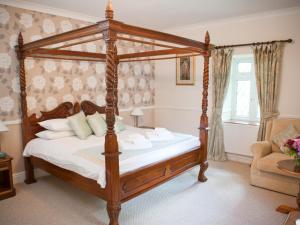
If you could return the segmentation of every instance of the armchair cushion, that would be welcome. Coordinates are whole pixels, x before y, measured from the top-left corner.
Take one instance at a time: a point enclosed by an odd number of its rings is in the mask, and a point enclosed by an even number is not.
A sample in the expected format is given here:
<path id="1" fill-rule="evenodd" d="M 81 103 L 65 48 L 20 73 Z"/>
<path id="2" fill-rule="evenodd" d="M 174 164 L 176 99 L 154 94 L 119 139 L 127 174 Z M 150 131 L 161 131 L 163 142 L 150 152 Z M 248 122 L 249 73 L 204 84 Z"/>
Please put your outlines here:
<path id="1" fill-rule="evenodd" d="M 299 133 L 295 128 L 293 125 L 289 125 L 288 127 L 276 134 L 272 136 L 272 142 L 277 145 L 277 147 L 281 148 L 282 145 L 289 139 L 294 138 L 299 135 Z"/>
<path id="2" fill-rule="evenodd" d="M 262 158 L 257 160 L 257 169 L 261 170 L 261 171 L 273 173 L 277 174 L 291 177 L 300 178 L 300 176 L 299 175 L 295 175 L 285 172 L 281 170 L 277 167 L 277 163 L 282 160 L 291 159 L 291 157 L 282 153 L 276 153 L 274 152 Z"/>
<path id="3" fill-rule="evenodd" d="M 268 131 L 269 135 L 265 138 L 267 138 L 267 140 L 271 140 L 273 136 L 277 134 L 288 127 L 288 126 L 293 125 L 294 127 L 298 132 L 299 134 L 300 128 L 300 119 L 296 119 L 278 118 L 280 119 L 275 119 L 269 122 L 273 123 L 272 124 L 272 126 L 269 126 L 270 131 Z M 280 148 L 277 145 L 272 142 L 272 151 L 275 152 L 281 152 Z"/>
<path id="4" fill-rule="evenodd" d="M 272 147 L 270 142 L 266 141 L 259 141 L 261 142 L 257 142 L 253 144 L 252 143 L 251 150 L 253 154 L 254 158 L 254 159 L 258 159 L 263 157 L 271 153 L 272 151 Z"/>

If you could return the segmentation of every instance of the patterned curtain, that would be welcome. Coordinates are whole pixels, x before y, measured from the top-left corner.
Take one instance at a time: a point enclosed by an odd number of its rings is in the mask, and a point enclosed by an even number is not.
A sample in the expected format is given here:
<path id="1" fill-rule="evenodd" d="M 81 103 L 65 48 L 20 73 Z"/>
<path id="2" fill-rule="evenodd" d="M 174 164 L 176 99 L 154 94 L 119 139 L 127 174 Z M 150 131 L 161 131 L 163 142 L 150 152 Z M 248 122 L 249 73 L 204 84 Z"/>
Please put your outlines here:
<path id="1" fill-rule="evenodd" d="M 260 141 L 264 140 L 265 136 L 266 129 L 266 125 L 268 121 L 279 115 L 277 105 L 279 93 L 278 92 L 278 86 L 280 75 L 280 71 L 279 71 L 281 60 L 281 54 L 282 44 L 278 43 L 267 45 L 262 45 L 253 47 L 253 49 L 255 60 L 256 79 L 258 95 L 259 102 L 260 108 L 260 125 L 257 140 Z"/>
<path id="2" fill-rule="evenodd" d="M 222 120 L 222 111 L 223 105 L 229 82 L 232 56 L 232 49 L 221 49 L 217 50 L 214 50 L 212 54 L 213 66 L 212 80 L 213 86 L 212 114 L 211 118 L 210 127 L 210 131 L 208 145 L 208 157 L 209 159 L 222 161 L 227 160 L 226 154 L 225 153 L 224 138 Z"/>

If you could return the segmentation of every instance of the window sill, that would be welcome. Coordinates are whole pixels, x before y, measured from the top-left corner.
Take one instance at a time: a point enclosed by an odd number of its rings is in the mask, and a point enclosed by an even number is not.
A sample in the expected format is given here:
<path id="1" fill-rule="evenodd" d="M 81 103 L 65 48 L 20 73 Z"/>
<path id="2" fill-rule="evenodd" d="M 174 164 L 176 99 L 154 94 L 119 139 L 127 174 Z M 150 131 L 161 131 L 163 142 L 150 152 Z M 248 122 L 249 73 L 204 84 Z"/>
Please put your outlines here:
<path id="1" fill-rule="evenodd" d="M 248 121 L 232 120 L 226 120 L 224 121 L 223 122 L 223 123 L 236 124 L 243 125 L 258 126 L 261 124 L 258 122 Z"/>

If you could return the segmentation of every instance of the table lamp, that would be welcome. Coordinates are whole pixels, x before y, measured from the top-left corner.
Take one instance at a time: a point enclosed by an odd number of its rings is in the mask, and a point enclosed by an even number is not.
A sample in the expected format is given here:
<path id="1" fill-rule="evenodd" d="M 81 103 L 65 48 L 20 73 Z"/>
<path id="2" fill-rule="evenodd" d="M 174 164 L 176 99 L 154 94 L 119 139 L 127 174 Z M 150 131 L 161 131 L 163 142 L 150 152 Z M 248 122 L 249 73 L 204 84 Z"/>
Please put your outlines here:
<path id="1" fill-rule="evenodd" d="M 131 113 L 131 116 L 135 117 L 134 118 L 134 126 L 137 127 L 138 127 L 138 117 L 143 116 L 144 114 L 142 110 L 140 109 L 142 108 L 134 108 Z"/>
<path id="2" fill-rule="evenodd" d="M 0 133 L 5 132 L 9 131 L 8 130 L 7 126 L 0 120 Z M 4 158 L 6 155 L 6 153 L 2 152 L 1 149 L 1 141 L 0 143 L 0 158 Z"/>

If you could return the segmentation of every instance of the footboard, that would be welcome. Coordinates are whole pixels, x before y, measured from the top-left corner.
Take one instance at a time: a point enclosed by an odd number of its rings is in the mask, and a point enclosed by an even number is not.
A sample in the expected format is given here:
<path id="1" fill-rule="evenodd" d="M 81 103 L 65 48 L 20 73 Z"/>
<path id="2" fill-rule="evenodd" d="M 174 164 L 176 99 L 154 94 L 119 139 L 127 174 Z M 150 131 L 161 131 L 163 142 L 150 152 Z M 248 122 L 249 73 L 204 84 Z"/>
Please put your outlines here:
<path id="1" fill-rule="evenodd" d="M 188 152 L 160 162 L 132 171 L 121 175 L 121 201 L 124 202 L 155 187 L 156 186 L 167 181 L 172 178 L 189 169 L 196 165 L 200 164 L 199 157 L 199 153 L 200 149 L 198 148 Z"/>

